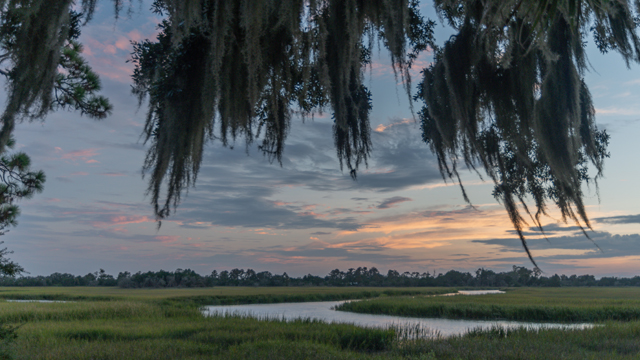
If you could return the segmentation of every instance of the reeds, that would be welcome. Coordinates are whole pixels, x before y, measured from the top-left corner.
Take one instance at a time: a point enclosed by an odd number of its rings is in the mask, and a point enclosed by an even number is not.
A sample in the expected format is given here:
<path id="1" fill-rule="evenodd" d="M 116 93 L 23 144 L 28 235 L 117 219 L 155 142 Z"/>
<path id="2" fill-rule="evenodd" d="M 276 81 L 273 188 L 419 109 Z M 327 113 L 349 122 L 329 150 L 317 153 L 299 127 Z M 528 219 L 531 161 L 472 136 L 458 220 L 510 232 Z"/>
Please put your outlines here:
<path id="1" fill-rule="evenodd" d="M 502 329 L 474 330 L 463 336 L 443 337 L 427 328 L 398 324 L 386 329 L 363 328 L 347 324 L 331 324 L 311 319 L 299 319 L 292 321 L 269 318 L 257 318 L 241 315 L 203 317 L 197 306 L 187 305 L 178 306 L 177 300 L 168 301 L 158 294 L 148 298 L 40 304 L 0 302 L 0 322 L 19 325 L 17 338 L 12 350 L 15 359 L 143 359 L 399 359 L 554 359 L 636 359 L 640 351 L 640 321 L 610 322 L 586 330 L 530 329 Z M 607 303 L 612 307 L 632 304 L 634 291 L 619 290 L 617 294 L 600 293 L 598 288 L 575 295 L 566 290 L 549 293 L 529 293 L 529 299 L 541 307 L 548 300 L 547 304 L 562 302 L 570 309 L 586 306 L 576 299 L 590 299 L 601 305 Z M 448 297 L 445 299 L 484 301 L 482 297 Z M 518 297 L 512 298 L 508 294 L 500 302 L 516 304 Z M 402 299 L 389 297 L 389 301 Z"/>
<path id="2" fill-rule="evenodd" d="M 433 318 L 492 320 L 538 321 L 547 322 L 581 322 L 624 321 L 640 320 L 640 288 L 610 288 L 606 289 L 564 288 L 555 290 L 541 289 L 514 289 L 505 294 L 474 296 L 437 297 L 392 297 L 344 303 L 336 307 L 337 310 L 361 313 Z"/>
<path id="3" fill-rule="evenodd" d="M 113 301 L 118 300 L 153 301 L 180 306 L 226 305 L 246 304 L 296 302 L 331 301 L 354 299 L 363 299 L 389 296 L 434 295 L 455 291 L 455 289 L 439 287 L 419 288 L 343 287 L 235 287 L 148 289 L 124 289 L 112 287 L 3 287 L 0 290 L 0 299 L 45 300 L 90 301 Z"/>

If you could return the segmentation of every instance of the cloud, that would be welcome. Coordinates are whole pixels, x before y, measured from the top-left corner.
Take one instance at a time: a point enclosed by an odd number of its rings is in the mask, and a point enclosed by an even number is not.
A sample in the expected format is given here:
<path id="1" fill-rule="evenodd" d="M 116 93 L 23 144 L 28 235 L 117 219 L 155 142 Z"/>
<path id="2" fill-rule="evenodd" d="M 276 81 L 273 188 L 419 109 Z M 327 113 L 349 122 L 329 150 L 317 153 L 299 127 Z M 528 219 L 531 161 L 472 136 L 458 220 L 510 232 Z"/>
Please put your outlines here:
<path id="1" fill-rule="evenodd" d="M 74 182 L 73 181 L 67 177 L 65 177 L 59 176 L 61 177 L 56 177 L 55 179 L 61 182 L 70 183 Z"/>
<path id="2" fill-rule="evenodd" d="M 636 215 L 629 215 L 619 216 L 603 217 L 593 219 L 597 222 L 609 224 L 636 224 L 640 223 L 640 214 Z"/>
<path id="3" fill-rule="evenodd" d="M 374 131 L 376 132 L 380 132 L 380 133 L 392 128 L 392 127 L 397 126 L 415 123 L 415 120 L 406 118 L 404 119 L 396 120 L 391 123 L 386 125 L 382 124 L 378 125 Z"/>
<path id="4" fill-rule="evenodd" d="M 132 51 L 131 41 L 140 41 L 146 38 L 154 39 L 158 33 L 157 24 L 153 17 L 140 16 L 143 12 L 131 14 L 135 21 L 121 21 L 114 23 L 113 17 L 104 16 L 105 12 L 96 12 L 97 17 L 93 21 L 91 25 L 84 28 L 80 40 L 85 46 L 83 54 L 87 59 L 92 68 L 102 77 L 129 84 L 131 81 L 134 65 L 125 61 Z"/>
<path id="5" fill-rule="evenodd" d="M 610 115 L 631 116 L 640 116 L 640 108 L 632 107 L 621 108 L 619 107 L 608 107 L 604 108 L 596 108 L 596 115 Z"/>
<path id="6" fill-rule="evenodd" d="M 475 209 L 470 207 L 456 208 L 449 210 L 422 210 L 390 216 L 386 216 L 369 219 L 357 232 L 362 233 L 378 233 L 387 235 L 405 233 L 420 232 L 421 236 L 440 241 L 456 239 L 460 240 L 467 239 L 476 239 L 480 236 L 490 238 L 505 234 L 507 230 L 511 229 L 511 225 L 505 212 L 496 206 L 490 206 L 483 210 L 483 206 L 478 205 Z M 464 226 L 459 225 L 464 222 Z"/>
<path id="7" fill-rule="evenodd" d="M 358 252 L 364 248 L 351 247 L 351 248 L 337 246 L 317 241 L 305 245 L 294 247 L 275 247 L 260 250 L 259 253 L 263 254 L 262 259 L 272 259 L 271 261 L 282 263 L 292 259 L 306 259 L 309 261 L 334 261 L 358 262 L 364 261 L 381 265 L 400 262 L 412 263 L 421 261 L 406 255 L 397 255 L 370 251 Z"/>
<path id="8" fill-rule="evenodd" d="M 588 239 L 583 235 L 564 236 L 548 238 L 548 241 L 541 239 L 528 239 L 527 243 L 536 258 L 540 257 L 548 259 L 579 259 L 608 258 L 628 256 L 640 256 L 640 234 L 620 235 L 616 235 L 606 232 L 593 232 L 589 234 L 593 242 Z M 475 240 L 472 242 L 497 246 L 505 251 L 521 251 L 522 247 L 519 241 L 505 238 L 501 239 Z M 563 253 L 559 253 L 560 250 L 570 251 Z M 536 255 L 541 252 L 543 255 Z"/>
<path id="9" fill-rule="evenodd" d="M 95 229 L 102 229 L 107 231 L 111 231 L 122 226 L 132 224 L 155 223 L 154 219 L 139 213 L 149 212 L 148 205 L 140 203 L 121 203 L 101 201 L 93 203 L 79 204 L 67 200 L 63 201 L 47 201 L 39 204 L 36 213 L 32 211 L 21 216 L 22 220 L 32 223 L 61 223 L 65 222 L 73 224 L 72 228 L 77 229 L 83 229 L 83 225 L 88 225 L 90 228 L 84 227 L 87 231 L 99 231 Z"/>
<path id="10" fill-rule="evenodd" d="M 640 121 L 637 117 L 636 119 L 630 118 L 615 118 L 607 122 L 601 122 L 598 124 L 599 128 L 605 129 L 610 133 L 619 133 L 622 131 L 628 132 L 630 127 L 635 127 Z"/>
<path id="11" fill-rule="evenodd" d="M 196 222 L 228 227 L 287 229 L 286 230 L 327 228 L 354 231 L 361 226 L 354 219 L 346 218 L 336 220 L 322 219 L 320 215 L 306 210 L 297 206 L 279 206 L 275 203 L 267 200 L 260 189 L 249 190 L 247 196 L 229 196 L 219 191 L 215 191 L 215 187 L 205 187 L 214 191 L 199 191 L 196 200 L 194 195 L 183 204 L 182 208 L 173 219 L 189 223 Z M 199 185 L 199 189 L 206 188 Z"/>
<path id="12" fill-rule="evenodd" d="M 412 199 L 404 197 L 396 196 L 394 197 L 388 198 L 382 201 L 377 207 L 377 209 L 388 209 L 394 207 L 396 205 L 404 202 L 413 201 Z"/>
<path id="13" fill-rule="evenodd" d="M 442 241 L 433 237 L 433 232 L 415 232 L 413 233 L 365 239 L 356 241 L 350 241 L 334 244 L 330 247 L 342 248 L 351 250 L 368 251 L 401 250 L 408 249 L 430 249 L 452 245 L 452 243 L 447 241 Z"/>
<path id="14" fill-rule="evenodd" d="M 93 157 L 98 155 L 97 149 L 87 149 L 71 151 L 67 152 L 63 152 L 61 148 L 57 147 L 56 149 L 58 152 L 62 152 L 59 159 L 75 161 L 80 160 L 87 161 L 91 161 L 89 158 Z"/>
<path id="15" fill-rule="evenodd" d="M 371 63 L 365 71 L 367 74 L 376 79 L 394 76 L 400 81 L 400 73 L 394 70 L 388 58 L 382 58 L 371 62 Z M 421 72 L 423 69 L 429 67 L 432 63 L 433 51 L 430 47 L 419 54 L 418 58 L 414 60 L 412 66 L 409 71 L 413 82 L 421 78 Z"/>
<path id="16" fill-rule="evenodd" d="M 179 236 L 155 236 L 154 239 L 160 242 L 165 244 L 174 243 L 178 241 L 181 237 Z"/>
<path id="17" fill-rule="evenodd" d="M 285 150 L 281 167 L 268 163 L 253 144 L 244 151 L 226 149 L 218 143 L 207 145 L 196 189 L 191 189 L 173 218 L 190 227 L 195 222 L 212 226 L 283 229 L 332 229 L 340 231 L 355 231 L 363 227 L 367 222 L 362 216 L 372 213 L 363 209 L 344 207 L 313 207 L 314 203 L 282 201 L 277 198 L 284 189 L 299 188 L 304 191 L 318 192 L 328 196 L 354 190 L 364 192 L 383 193 L 442 181 L 435 160 L 416 132 L 416 123 L 397 124 L 381 133 L 375 133 L 373 154 L 369 169 L 363 169 L 355 182 L 346 174 L 341 173 L 332 142 L 332 124 L 329 119 L 303 123 L 294 121 Z M 391 197 L 378 204 L 379 209 L 387 209 L 411 198 Z M 355 197 L 354 201 L 367 201 L 368 197 Z"/>
<path id="18" fill-rule="evenodd" d="M 372 139 L 374 146 L 370 168 L 359 173 L 357 183 L 357 189 L 379 192 L 388 192 L 410 188 L 416 186 L 424 186 L 442 183 L 442 178 L 438 168 L 436 159 L 422 139 L 418 125 L 412 122 L 399 122 L 381 132 L 372 132 Z"/>
<path id="19" fill-rule="evenodd" d="M 147 216 L 141 216 L 138 215 L 134 216 L 115 216 L 110 218 L 109 224 L 112 225 L 135 224 L 138 223 L 155 222 L 155 220 L 150 218 Z"/>

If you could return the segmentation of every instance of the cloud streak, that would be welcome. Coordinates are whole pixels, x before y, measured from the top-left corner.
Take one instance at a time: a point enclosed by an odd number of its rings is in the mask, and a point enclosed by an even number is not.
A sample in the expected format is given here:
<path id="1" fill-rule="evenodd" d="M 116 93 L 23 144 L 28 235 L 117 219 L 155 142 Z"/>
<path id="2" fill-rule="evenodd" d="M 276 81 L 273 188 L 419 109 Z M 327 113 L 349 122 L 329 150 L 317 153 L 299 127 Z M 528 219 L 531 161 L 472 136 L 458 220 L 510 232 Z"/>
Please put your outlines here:
<path id="1" fill-rule="evenodd" d="M 413 201 L 412 199 L 404 197 L 399 196 L 395 196 L 395 197 L 388 198 L 384 200 L 375 208 L 380 209 L 387 209 L 391 208 L 396 207 L 396 205 L 404 202 Z"/>
<path id="2" fill-rule="evenodd" d="M 635 215 L 626 215 L 620 216 L 602 217 L 593 219 L 597 222 L 608 224 L 640 224 L 640 214 Z"/>

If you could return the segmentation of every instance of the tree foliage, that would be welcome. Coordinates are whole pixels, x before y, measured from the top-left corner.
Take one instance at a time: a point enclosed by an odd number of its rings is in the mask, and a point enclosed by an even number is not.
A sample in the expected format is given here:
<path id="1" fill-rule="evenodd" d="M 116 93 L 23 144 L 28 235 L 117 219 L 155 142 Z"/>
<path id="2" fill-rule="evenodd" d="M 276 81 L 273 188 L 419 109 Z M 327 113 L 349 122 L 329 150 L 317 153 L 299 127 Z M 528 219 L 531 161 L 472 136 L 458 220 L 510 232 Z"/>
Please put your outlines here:
<path id="1" fill-rule="evenodd" d="M 42 119 L 51 111 L 62 109 L 76 110 L 93 118 L 101 119 L 110 114 L 112 107 L 106 98 L 96 94 L 101 88 L 99 77 L 81 56 L 82 46 L 78 41 L 81 24 L 91 17 L 96 1 L 87 0 L 82 3 L 85 14 L 72 11 L 73 0 L 48 1 L 44 0 L 0 0 L 0 73 L 6 78 L 7 96 L 5 109 L 0 118 L 2 124 L 0 128 L 0 235 L 4 234 L 8 226 L 16 226 L 19 213 L 17 201 L 42 191 L 45 178 L 43 171 L 30 171 L 30 158 L 23 152 L 9 153 L 15 142 L 12 136 L 16 121 Z M 5 248 L 0 251 L 0 276 L 15 276 L 25 270 L 6 256 L 11 253 Z"/>
<path id="2" fill-rule="evenodd" d="M 394 69 L 410 91 L 409 67 L 419 51 L 424 50 L 432 39 L 432 24 L 420 18 L 417 1 L 374 0 L 316 1 L 291 0 L 275 1 L 182 1 L 156 0 L 154 4 L 155 11 L 168 17 L 160 26 L 161 31 L 156 41 L 146 41 L 134 44 L 134 91 L 142 101 L 148 98 L 149 106 L 145 131 L 146 139 L 151 145 L 144 167 L 150 174 L 149 189 L 157 217 L 162 220 L 178 204 L 182 190 L 195 182 L 201 161 L 204 143 L 214 138 L 214 124 L 218 124 L 220 141 L 225 145 L 242 135 L 249 145 L 257 137 L 262 137 L 260 148 L 271 161 L 280 161 L 292 114 L 296 111 L 308 115 L 327 106 L 331 107 L 335 124 L 333 128 L 337 153 L 341 166 L 345 165 L 354 177 L 359 164 L 366 163 L 371 149 L 369 114 L 371 107 L 369 90 L 363 85 L 363 72 L 374 44 L 379 42 L 389 49 Z M 163 185 L 166 185 L 166 194 L 161 201 Z"/>
<path id="3" fill-rule="evenodd" d="M 101 88 L 99 79 L 81 56 L 82 46 L 77 42 L 83 20 L 89 20 L 95 6 L 95 0 L 84 0 L 82 4 L 87 13 L 77 13 L 72 10 L 73 0 L 52 1 L 44 0 L 2 0 L 0 4 L 0 65 L 7 67 L 0 71 L 6 78 L 7 96 L 5 108 L 1 118 L 2 124 L 0 131 L 0 153 L 3 152 L 12 135 L 16 122 L 25 119 L 43 119 L 50 111 L 65 108 L 73 109 L 94 118 L 105 118 L 111 111 L 112 106 L 104 96 L 95 95 Z"/>
<path id="4" fill-rule="evenodd" d="M 618 51 L 628 63 L 640 61 L 640 41 L 637 34 L 639 0 L 433 0 L 440 17 L 458 32 L 440 48 L 432 35 L 435 22 L 421 18 L 418 0 L 190 0 L 154 0 L 153 10 L 164 17 L 157 40 L 134 43 L 134 92 L 148 107 L 144 136 L 150 147 L 142 170 L 150 177 L 148 190 L 158 221 L 168 216 L 178 204 L 183 191 L 195 183 L 206 142 L 218 139 L 226 146 L 242 136 L 248 145 L 257 140 L 267 159 L 280 162 L 292 115 L 309 116 L 330 107 L 334 120 L 333 135 L 341 167 L 345 166 L 355 179 L 358 166 L 366 164 L 371 150 L 369 119 L 372 98 L 362 79 L 376 43 L 389 50 L 393 68 L 410 98 L 412 86 L 409 70 L 420 51 L 432 50 L 436 61 L 426 70 L 416 97 L 426 104 L 419 114 L 425 140 L 437 156 L 443 178 L 459 181 L 459 166 L 482 167 L 495 184 L 494 196 L 503 203 L 524 245 L 522 209 L 542 231 L 540 217 L 547 213 L 547 202 L 554 202 L 564 218 L 590 228 L 583 201 L 583 184 L 589 184 L 602 174 L 609 136 L 594 125 L 595 111 L 583 75 L 586 70 L 585 39 L 590 32 L 601 51 Z M 7 77 L 8 98 L 0 131 L 0 154 L 9 140 L 18 119 L 42 119 L 51 109 L 68 108 L 101 119 L 112 110 L 107 100 L 97 95 L 101 83 L 81 56 L 82 46 L 77 41 L 80 27 L 92 18 L 97 0 L 81 0 L 79 13 L 72 11 L 73 0 L 0 0 L 0 62 L 9 66 L 0 72 Z M 111 0 L 119 14 L 125 1 Z M 527 208 L 527 198 L 534 200 L 535 210 Z M 596 171 L 595 177 L 587 172 L 592 165 Z"/>
<path id="5" fill-rule="evenodd" d="M 581 286 L 618 287 L 640 286 L 640 275 L 628 278 L 604 277 L 597 279 L 592 275 L 545 275 L 537 268 L 531 269 L 514 265 L 511 270 L 502 272 L 481 268 L 473 272 L 465 272 L 450 270 L 442 273 L 410 271 L 400 272 L 391 268 L 385 274 L 374 267 L 369 268 L 365 267 L 350 268 L 345 271 L 334 269 L 324 276 L 308 274 L 300 277 L 290 276 L 286 274 L 273 274 L 268 271 L 256 271 L 252 269 L 235 269 L 219 271 L 214 270 L 208 275 L 202 275 L 190 269 L 166 270 L 131 273 L 127 271 L 119 272 L 116 278 L 102 270 L 82 276 L 65 273 L 55 273 L 45 276 L 0 277 L 0 286 L 17 286 L 22 287 L 45 286 L 117 286 L 123 288 L 150 288 L 239 286 L 262 287 L 295 286 L 371 287 L 548 287 L 577 287 Z M 398 290 L 384 290 L 386 295 L 412 295 L 414 290 Z M 234 302 L 237 298 L 227 297 L 224 302 Z M 287 301 L 283 298 L 275 299 L 271 301 Z"/>
<path id="6" fill-rule="evenodd" d="M 16 121 L 24 119 L 42 119 L 51 111 L 62 109 L 76 110 L 91 117 L 99 119 L 106 117 L 113 108 L 106 98 L 96 94 L 101 88 L 99 77 L 81 56 L 82 46 L 78 41 L 83 18 L 88 19 L 91 14 L 90 4 L 86 4 L 88 14 L 77 13 L 71 9 L 72 1 L 35 1 L 0 1 L 0 66 L 4 67 L 0 72 L 6 78 L 7 96 L 5 111 L 1 114 L 0 145 L 0 232 L 8 226 L 16 224 L 16 218 L 19 212 L 16 201 L 21 198 L 27 198 L 42 190 L 45 177 L 43 171 L 33 172 L 29 171 L 30 159 L 25 153 L 8 154 L 7 149 L 14 145 L 12 135 Z"/>
<path id="7" fill-rule="evenodd" d="M 426 104 L 420 114 L 424 139 L 437 156 L 442 177 L 459 180 L 458 169 L 460 161 L 470 168 L 481 165 L 495 184 L 494 196 L 503 203 L 529 257 L 533 261 L 522 232 L 525 221 L 520 212 L 518 201 L 542 232 L 540 217 L 547 213 L 547 201 L 557 204 L 564 220 L 572 219 L 580 226 L 591 227 L 583 201 L 582 184 L 601 177 L 609 136 L 595 126 L 595 112 L 589 91 L 583 79 L 587 66 L 584 50 L 586 34 L 591 30 L 601 50 L 616 49 L 628 62 L 640 60 L 640 42 L 636 30 L 635 13 L 629 1 L 530 1 L 516 0 L 498 1 L 436 0 L 435 4 L 442 17 L 459 31 L 437 52 L 434 64 L 424 71 L 424 79 L 419 94 Z M 528 195 L 533 199 L 536 209 L 533 214 L 526 205 Z M 588 170 L 589 163 L 596 169 L 596 177 L 590 177 Z"/>
<path id="8" fill-rule="evenodd" d="M 16 203 L 18 200 L 30 198 L 35 194 L 42 191 L 45 180 L 45 174 L 41 171 L 30 171 L 30 159 L 26 154 L 21 152 L 13 153 L 5 153 L 0 156 L 0 235 L 4 235 L 8 227 L 17 225 L 17 218 L 20 212 Z M 21 266 L 6 257 L 11 253 L 5 248 L 0 250 L 0 276 L 15 276 L 25 271 Z M 8 147 L 13 147 L 14 143 L 13 139 L 9 139 Z"/>
<path id="9" fill-rule="evenodd" d="M 0 156 L 0 236 L 3 230 L 10 226 L 16 225 L 16 219 L 19 213 L 19 209 L 16 203 L 18 200 L 32 197 L 36 193 L 41 192 L 46 178 L 42 171 L 36 171 L 34 172 L 30 170 L 30 159 L 25 153 L 20 152 L 11 154 L 6 153 Z M 9 147 L 13 146 L 14 142 L 10 138 Z"/>

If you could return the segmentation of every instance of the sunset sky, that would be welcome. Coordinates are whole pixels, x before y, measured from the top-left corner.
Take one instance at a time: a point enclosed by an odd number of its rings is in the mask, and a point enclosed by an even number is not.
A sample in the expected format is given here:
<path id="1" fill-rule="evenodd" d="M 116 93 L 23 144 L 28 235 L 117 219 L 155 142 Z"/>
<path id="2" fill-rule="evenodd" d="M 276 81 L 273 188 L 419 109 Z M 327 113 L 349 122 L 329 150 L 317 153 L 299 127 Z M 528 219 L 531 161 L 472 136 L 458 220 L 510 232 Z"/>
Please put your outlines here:
<path id="1" fill-rule="evenodd" d="M 196 188 L 191 189 L 174 215 L 157 228 L 141 171 L 146 149 L 140 137 L 146 110 L 145 104 L 140 109 L 130 91 L 132 64 L 126 62 L 132 49 L 130 42 L 155 37 L 158 17 L 148 12 L 149 0 L 115 20 L 111 3 L 102 1 L 94 20 L 83 30 L 84 55 L 103 80 L 104 93 L 114 104 L 113 116 L 98 122 L 71 112 L 52 113 L 43 123 L 22 123 L 16 131 L 17 148 L 31 156 L 34 169 L 43 169 L 47 176 L 44 192 L 22 203 L 19 224 L 0 239 L 14 253 L 11 257 L 33 275 L 61 272 L 85 274 L 102 268 L 114 275 L 121 271 L 193 269 L 203 274 L 237 267 L 300 276 L 308 273 L 325 276 L 331 269 L 364 266 L 386 270 L 444 272 L 450 269 L 473 271 L 481 267 L 502 271 L 514 265 L 532 267 L 502 207 L 491 195 L 493 185 L 466 171 L 463 180 L 475 210 L 464 202 L 458 185 L 443 182 L 434 157 L 422 141 L 419 125 L 414 121 L 405 92 L 394 77 L 385 51 L 375 56 L 372 68 L 367 71 L 367 82 L 373 94 L 372 135 L 374 149 L 368 169 L 361 171 L 357 182 L 340 170 L 332 140 L 330 112 L 306 121 L 295 119 L 287 142 L 282 166 L 271 164 L 253 146 L 245 150 L 244 139 L 238 139 L 234 149 L 223 148 L 218 141 L 208 144 Z M 599 198 L 595 187 L 585 189 L 589 213 L 595 232 L 589 233 L 602 252 L 571 223 L 563 224 L 553 208 L 545 220 L 549 241 L 527 231 L 532 252 L 545 274 L 563 273 L 626 276 L 640 275 L 640 163 L 637 150 L 640 137 L 640 66 L 634 64 L 629 70 L 618 54 L 601 55 L 590 43 L 588 54 L 593 69 L 585 75 L 596 105 L 598 126 L 609 131 L 611 158 L 605 163 L 605 177 L 599 181 Z M 414 83 L 419 83 L 419 71 L 431 60 L 425 53 L 414 73 Z M 452 31 L 438 24 L 438 41 L 445 41 Z M 436 19 L 429 1 L 423 5 L 424 15 Z"/>

